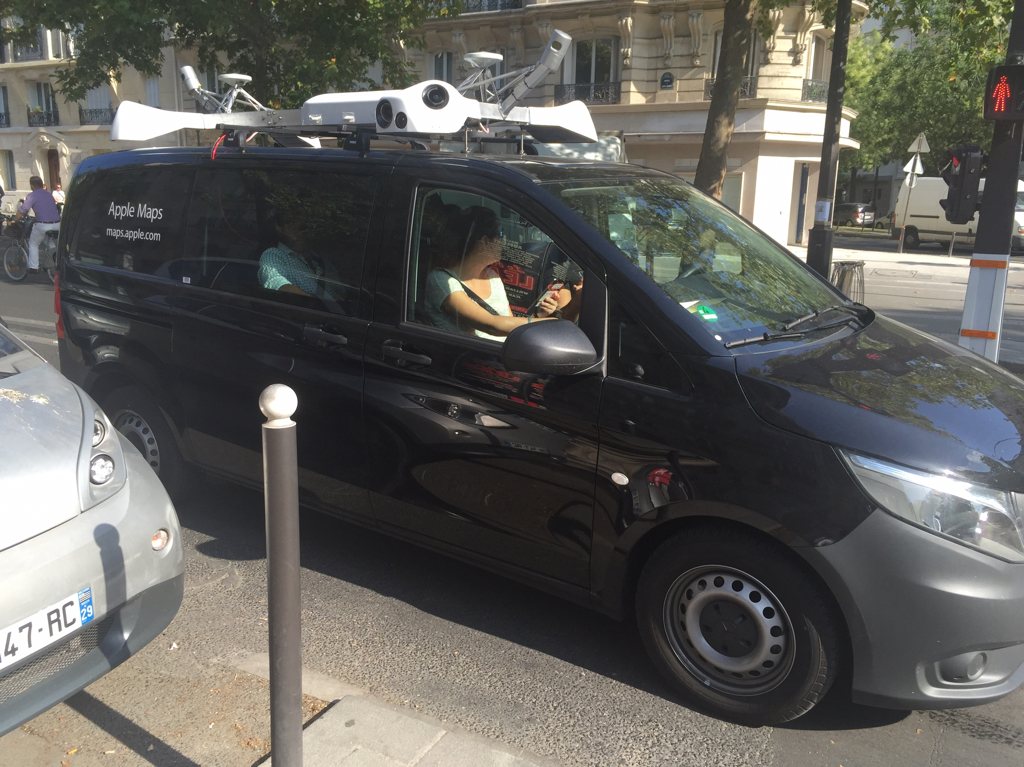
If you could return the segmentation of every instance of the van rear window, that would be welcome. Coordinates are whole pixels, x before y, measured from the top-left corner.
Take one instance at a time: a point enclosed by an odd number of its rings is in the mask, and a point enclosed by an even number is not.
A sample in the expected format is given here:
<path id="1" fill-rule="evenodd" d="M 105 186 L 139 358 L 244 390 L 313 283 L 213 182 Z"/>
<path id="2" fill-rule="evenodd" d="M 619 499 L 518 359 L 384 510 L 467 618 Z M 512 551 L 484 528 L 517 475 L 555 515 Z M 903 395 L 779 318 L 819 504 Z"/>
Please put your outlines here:
<path id="1" fill-rule="evenodd" d="M 155 274 L 165 262 L 180 258 L 182 247 L 181 233 L 195 171 L 178 167 L 150 167 L 115 171 L 100 177 L 89 185 L 88 196 L 81 208 L 72 258 L 81 263 L 98 265 L 146 274 Z"/>

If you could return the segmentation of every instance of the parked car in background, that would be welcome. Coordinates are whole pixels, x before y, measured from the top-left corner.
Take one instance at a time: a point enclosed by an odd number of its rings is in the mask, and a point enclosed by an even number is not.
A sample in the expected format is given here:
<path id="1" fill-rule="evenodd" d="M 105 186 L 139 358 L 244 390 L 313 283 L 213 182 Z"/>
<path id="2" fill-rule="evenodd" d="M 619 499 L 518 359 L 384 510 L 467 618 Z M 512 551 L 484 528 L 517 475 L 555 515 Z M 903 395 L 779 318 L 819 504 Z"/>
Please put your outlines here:
<path id="1" fill-rule="evenodd" d="M 873 205 L 866 203 L 841 203 L 835 206 L 833 221 L 834 226 L 858 227 L 863 226 L 871 227 L 874 223 L 875 209 Z"/>
<path id="2" fill-rule="evenodd" d="M 0 527 L 0 578 L 5 590 L 0 606 L 0 735 L 15 728 L 78 691 L 139 651 L 171 622 L 182 600 L 184 563 L 179 525 L 172 503 L 153 470 L 90 397 L 13 336 L 0 322 Z"/>
<path id="3" fill-rule="evenodd" d="M 895 214 L 895 210 L 891 210 L 883 215 L 879 215 L 875 217 L 874 226 L 875 229 L 890 230 L 892 227 L 893 221 Z"/>

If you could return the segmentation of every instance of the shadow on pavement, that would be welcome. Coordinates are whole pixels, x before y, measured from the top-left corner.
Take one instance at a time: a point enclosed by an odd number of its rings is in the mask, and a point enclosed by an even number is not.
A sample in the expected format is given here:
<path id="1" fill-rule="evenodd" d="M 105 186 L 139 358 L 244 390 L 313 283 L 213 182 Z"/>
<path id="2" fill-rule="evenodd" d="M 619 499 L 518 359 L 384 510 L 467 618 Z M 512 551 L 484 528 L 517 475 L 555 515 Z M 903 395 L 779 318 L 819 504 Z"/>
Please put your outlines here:
<path id="1" fill-rule="evenodd" d="M 303 509 L 301 513 L 301 566 L 405 603 L 439 618 L 534 649 L 678 704 L 678 700 L 650 664 L 632 622 L 623 623 L 503 577 L 391 537 L 324 514 Z M 197 552 L 215 559 L 252 560 L 265 557 L 265 538 L 262 494 L 239 486 L 224 485 L 212 487 L 203 482 L 201 497 L 176 505 L 181 525 L 213 538 L 196 546 Z"/>
<path id="2" fill-rule="evenodd" d="M 200 767 L 197 763 L 188 758 L 117 711 L 111 708 L 88 693 L 83 691 L 65 700 L 65 704 L 104 731 L 116 739 L 151 764 L 160 767 Z"/>
<path id="3" fill-rule="evenodd" d="M 301 558 L 303 567 L 397 600 L 445 620 L 541 652 L 678 705 L 684 705 L 651 665 L 632 621 L 619 622 L 582 607 L 464 563 L 326 515 L 304 510 L 301 516 Z M 204 490 L 201 498 L 177 505 L 181 525 L 213 538 L 196 546 L 196 551 L 209 557 L 234 560 L 262 559 L 265 549 L 262 494 L 246 488 L 223 485 Z M 850 704 L 849 684 L 840 681 L 824 703 L 787 727 L 800 730 L 838 730 L 883 727 L 901 720 L 908 714 Z"/>

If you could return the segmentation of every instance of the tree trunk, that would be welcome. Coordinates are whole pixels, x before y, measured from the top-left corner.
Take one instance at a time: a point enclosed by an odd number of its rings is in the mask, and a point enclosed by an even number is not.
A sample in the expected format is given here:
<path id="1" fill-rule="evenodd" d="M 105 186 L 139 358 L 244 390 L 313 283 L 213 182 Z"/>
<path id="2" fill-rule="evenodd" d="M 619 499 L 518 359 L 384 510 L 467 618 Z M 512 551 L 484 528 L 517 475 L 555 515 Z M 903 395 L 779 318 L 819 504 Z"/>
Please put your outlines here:
<path id="1" fill-rule="evenodd" d="M 707 122 L 694 182 L 696 186 L 720 200 L 727 167 L 728 151 L 734 128 L 736 110 L 743 78 L 745 74 L 745 56 L 749 48 L 749 37 L 752 32 L 750 18 L 751 0 L 726 0 L 723 33 L 712 98 L 709 106 Z"/>

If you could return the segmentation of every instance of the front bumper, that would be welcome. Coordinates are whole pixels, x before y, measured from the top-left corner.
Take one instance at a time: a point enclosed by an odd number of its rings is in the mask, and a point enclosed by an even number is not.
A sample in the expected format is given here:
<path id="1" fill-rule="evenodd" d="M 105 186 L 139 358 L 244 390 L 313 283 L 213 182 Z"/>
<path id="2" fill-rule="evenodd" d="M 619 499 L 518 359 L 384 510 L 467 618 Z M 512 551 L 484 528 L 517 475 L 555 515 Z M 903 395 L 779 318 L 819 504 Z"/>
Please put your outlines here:
<path id="1" fill-rule="evenodd" d="M 0 608 L 0 626 L 8 626 L 75 590 L 91 586 L 96 619 L 61 642 L 0 674 L 0 735 L 12 730 L 80 690 L 140 650 L 169 625 L 182 601 L 184 577 L 183 543 L 176 514 L 166 492 L 148 464 L 124 438 L 120 438 L 129 475 L 125 487 L 103 503 L 34 538 L 0 552 L 0 571 L 6 592 Z M 151 537 L 161 527 L 171 532 L 171 544 L 159 553 L 152 550 Z"/>
<path id="2" fill-rule="evenodd" d="M 824 547 L 799 550 L 826 580 L 840 604 L 850 631 L 853 653 L 853 698 L 856 703 L 898 709 L 928 709 L 980 705 L 1005 696 L 1024 683 L 1024 565 L 1011 564 L 914 527 L 878 509 L 840 542 Z"/>

